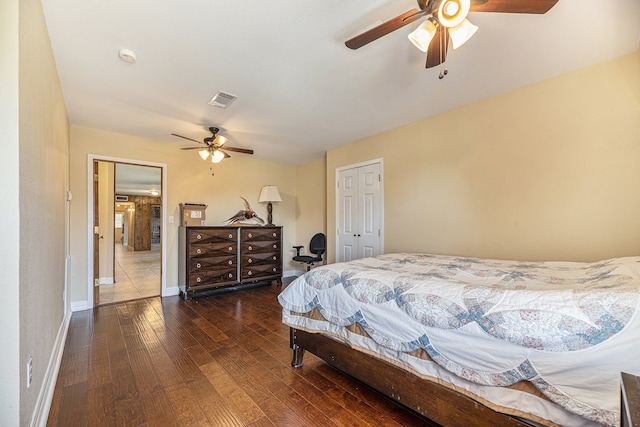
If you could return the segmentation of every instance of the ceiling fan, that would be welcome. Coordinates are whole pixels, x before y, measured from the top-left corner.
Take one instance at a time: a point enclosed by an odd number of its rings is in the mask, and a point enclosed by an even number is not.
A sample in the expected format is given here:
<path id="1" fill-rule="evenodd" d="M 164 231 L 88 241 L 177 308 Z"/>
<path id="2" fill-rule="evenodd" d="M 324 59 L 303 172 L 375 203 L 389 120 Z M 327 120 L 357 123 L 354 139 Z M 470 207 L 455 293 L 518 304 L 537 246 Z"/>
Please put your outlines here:
<path id="1" fill-rule="evenodd" d="M 346 46 L 355 50 L 375 40 L 426 16 L 426 19 L 409 36 L 409 40 L 419 49 L 427 53 L 426 68 L 435 67 L 445 62 L 449 40 L 451 40 L 454 49 L 459 47 L 472 37 L 478 28 L 466 19 L 469 12 L 491 12 L 514 13 L 544 14 L 554 6 L 558 0 L 417 0 L 419 8 L 411 10 L 358 35 L 345 42 Z"/>
<path id="2" fill-rule="evenodd" d="M 205 161 L 211 154 L 211 161 L 214 163 L 219 163 L 225 158 L 232 157 L 225 151 L 237 152 L 247 154 L 253 154 L 254 150 L 228 146 L 224 146 L 224 150 L 221 148 L 229 139 L 217 133 L 221 130 L 213 126 L 208 129 L 213 134 L 209 137 L 204 138 L 202 142 L 177 134 L 171 134 L 171 135 L 201 144 L 205 144 L 206 148 L 198 147 L 185 147 L 180 149 L 185 150 L 193 150 L 195 149 L 200 150 L 199 154 Z"/>

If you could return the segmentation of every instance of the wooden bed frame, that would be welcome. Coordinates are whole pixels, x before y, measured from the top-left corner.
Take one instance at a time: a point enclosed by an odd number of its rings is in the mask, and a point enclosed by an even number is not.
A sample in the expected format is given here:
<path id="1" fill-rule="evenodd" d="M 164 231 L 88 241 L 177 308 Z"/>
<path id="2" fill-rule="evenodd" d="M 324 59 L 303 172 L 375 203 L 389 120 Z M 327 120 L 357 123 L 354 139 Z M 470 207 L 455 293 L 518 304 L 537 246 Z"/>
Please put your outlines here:
<path id="1" fill-rule="evenodd" d="M 430 420 L 447 427 L 467 427 L 472 426 L 493 427 L 497 426 L 512 427 L 528 427 L 532 425 L 518 418 L 497 412 L 462 394 L 433 382 L 420 378 L 413 374 L 383 361 L 356 350 L 336 340 L 318 333 L 313 334 L 294 328 L 290 328 L 290 343 L 293 353 L 292 366 L 297 368 L 303 366 L 303 358 L 305 350 L 310 352 L 322 359 L 330 365 L 360 381 L 386 396 L 420 414 Z"/>

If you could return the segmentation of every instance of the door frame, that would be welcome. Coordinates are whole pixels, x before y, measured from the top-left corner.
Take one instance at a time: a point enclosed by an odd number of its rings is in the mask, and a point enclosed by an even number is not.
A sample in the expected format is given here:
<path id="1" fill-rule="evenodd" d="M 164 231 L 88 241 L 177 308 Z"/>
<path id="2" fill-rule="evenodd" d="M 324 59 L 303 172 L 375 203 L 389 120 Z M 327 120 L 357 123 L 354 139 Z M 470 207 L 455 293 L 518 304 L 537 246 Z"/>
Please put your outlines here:
<path id="1" fill-rule="evenodd" d="M 384 254 L 384 226 L 385 224 L 384 217 L 384 163 L 383 158 L 378 158 L 354 164 L 343 166 L 335 169 L 335 176 L 334 181 L 336 186 L 335 197 L 335 237 L 336 235 L 335 246 L 336 261 L 338 260 L 339 248 L 340 242 L 338 238 L 338 226 L 340 223 L 340 203 L 339 205 L 340 192 L 337 187 L 337 183 L 339 182 L 339 176 L 342 171 L 354 168 L 379 164 L 380 168 L 380 224 L 380 248 L 381 254 Z"/>
<path id="2" fill-rule="evenodd" d="M 99 161 L 156 167 L 161 168 L 162 184 L 161 182 L 162 206 L 161 245 L 161 297 L 168 296 L 166 282 L 166 265 L 167 261 L 166 234 L 167 226 L 166 222 L 167 214 L 167 164 L 134 159 L 121 158 L 92 154 L 88 154 L 87 159 L 87 225 L 88 223 L 87 236 L 88 246 L 87 250 L 88 258 L 87 268 L 88 286 L 87 301 L 88 309 L 94 308 L 94 269 L 93 265 L 94 247 L 93 229 L 94 201 L 93 172 L 93 167 L 94 161 Z"/>

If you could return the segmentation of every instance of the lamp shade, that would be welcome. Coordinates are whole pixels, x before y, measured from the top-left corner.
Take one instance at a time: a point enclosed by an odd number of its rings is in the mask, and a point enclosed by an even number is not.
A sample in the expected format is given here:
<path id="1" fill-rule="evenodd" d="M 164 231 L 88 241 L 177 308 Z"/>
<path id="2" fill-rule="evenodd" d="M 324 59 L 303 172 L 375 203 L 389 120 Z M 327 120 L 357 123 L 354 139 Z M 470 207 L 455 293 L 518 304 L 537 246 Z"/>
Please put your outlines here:
<path id="1" fill-rule="evenodd" d="M 214 143 L 217 143 L 217 147 L 220 147 L 225 144 L 228 140 L 229 139 L 221 135 L 217 135 L 214 141 Z"/>
<path id="2" fill-rule="evenodd" d="M 451 38 L 452 44 L 454 49 L 456 49 L 462 45 L 472 37 L 478 29 L 478 27 L 474 25 L 469 21 L 465 19 L 458 25 L 454 27 L 449 29 L 449 34 Z"/>
<path id="3" fill-rule="evenodd" d="M 222 161 L 225 157 L 224 153 L 218 150 L 215 150 L 212 154 L 212 156 L 211 161 L 214 163 L 218 163 Z"/>
<path id="4" fill-rule="evenodd" d="M 438 15 L 438 20 L 443 26 L 451 28 L 460 24 L 466 17 L 470 9 L 470 0 L 444 0 L 439 4 Z"/>
<path id="5" fill-rule="evenodd" d="M 408 35 L 409 40 L 413 43 L 413 45 L 423 52 L 427 52 L 430 43 L 436 33 L 436 27 L 434 23 L 430 20 L 426 20 L 418 27 Z"/>
<path id="6" fill-rule="evenodd" d="M 198 152 L 198 153 L 203 160 L 206 160 L 208 158 L 209 154 L 209 150 L 208 149 L 204 149 L 199 151 Z"/>
<path id="7" fill-rule="evenodd" d="M 266 202 L 278 202 L 282 201 L 281 197 L 278 190 L 277 186 L 273 185 L 267 185 L 262 187 L 261 192 L 259 198 L 259 203 Z"/>

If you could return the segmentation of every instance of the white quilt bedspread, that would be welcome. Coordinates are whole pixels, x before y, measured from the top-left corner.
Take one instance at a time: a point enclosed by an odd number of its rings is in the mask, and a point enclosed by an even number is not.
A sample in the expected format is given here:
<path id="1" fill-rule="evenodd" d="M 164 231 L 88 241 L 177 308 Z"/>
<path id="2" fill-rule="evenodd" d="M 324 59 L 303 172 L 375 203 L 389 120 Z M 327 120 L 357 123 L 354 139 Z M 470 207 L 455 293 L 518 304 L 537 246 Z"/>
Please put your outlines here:
<path id="1" fill-rule="evenodd" d="M 502 386 L 528 380 L 553 401 L 584 418 L 609 426 L 618 425 L 620 372 L 640 373 L 640 257 L 619 258 L 592 263 L 552 262 L 539 263 L 477 259 L 417 254 L 391 254 L 318 267 L 294 281 L 278 297 L 285 311 L 305 313 L 316 307 L 331 324 L 345 326 L 358 322 L 381 347 L 400 352 L 409 352 L 422 347 L 438 365 L 450 372 L 476 384 Z"/>

